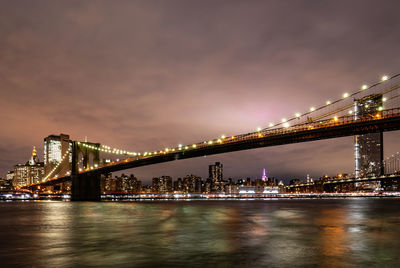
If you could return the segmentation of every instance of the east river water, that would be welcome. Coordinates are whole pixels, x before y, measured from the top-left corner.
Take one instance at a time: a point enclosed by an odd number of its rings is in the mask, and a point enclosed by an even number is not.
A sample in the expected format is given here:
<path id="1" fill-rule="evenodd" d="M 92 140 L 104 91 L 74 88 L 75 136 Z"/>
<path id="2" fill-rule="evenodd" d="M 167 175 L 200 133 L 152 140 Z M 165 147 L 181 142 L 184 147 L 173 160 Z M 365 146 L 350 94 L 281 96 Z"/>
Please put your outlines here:
<path id="1" fill-rule="evenodd" d="M 0 267 L 400 267 L 400 199 L 320 199 L 240 200 L 155 201 L 135 202 L 0 202 Z"/>

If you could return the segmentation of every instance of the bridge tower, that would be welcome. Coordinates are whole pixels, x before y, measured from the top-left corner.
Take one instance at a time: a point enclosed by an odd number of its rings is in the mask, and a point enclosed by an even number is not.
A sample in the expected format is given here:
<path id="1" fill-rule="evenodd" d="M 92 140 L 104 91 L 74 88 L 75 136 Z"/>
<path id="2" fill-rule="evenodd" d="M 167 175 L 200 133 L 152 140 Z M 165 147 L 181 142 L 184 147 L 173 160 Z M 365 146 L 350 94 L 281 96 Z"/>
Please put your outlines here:
<path id="1" fill-rule="evenodd" d="M 100 180 L 101 174 L 94 171 L 90 173 L 90 169 L 98 165 L 100 159 L 99 155 L 99 151 L 100 143 L 91 143 L 87 142 L 83 143 L 75 141 L 72 142 L 72 162 L 71 177 L 72 181 L 71 194 L 71 201 L 101 201 Z M 79 167 L 79 158 L 82 154 L 83 169 L 88 171 L 83 174 L 80 174 Z M 91 155 L 93 158 L 93 165 L 91 168 L 89 161 Z"/>
<path id="2" fill-rule="evenodd" d="M 355 136 L 355 178 L 379 176 L 384 174 L 383 157 L 383 135 L 382 131 L 377 133 L 371 133 Z M 373 117 L 383 104 L 382 98 L 382 94 L 373 94 L 362 98 L 354 100 L 354 113 L 355 119 L 362 117 Z"/>

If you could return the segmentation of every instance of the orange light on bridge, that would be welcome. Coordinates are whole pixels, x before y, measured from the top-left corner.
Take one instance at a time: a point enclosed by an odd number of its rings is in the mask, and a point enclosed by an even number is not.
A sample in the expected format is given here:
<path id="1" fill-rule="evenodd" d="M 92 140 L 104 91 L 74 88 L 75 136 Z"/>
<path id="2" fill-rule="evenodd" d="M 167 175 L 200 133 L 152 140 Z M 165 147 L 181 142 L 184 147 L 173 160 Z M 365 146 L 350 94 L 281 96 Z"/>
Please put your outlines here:
<path id="1" fill-rule="evenodd" d="M 336 115 L 334 118 L 335 123 L 337 120 L 338 122 L 338 117 Z"/>
<path id="2" fill-rule="evenodd" d="M 381 115 L 379 113 L 375 115 L 377 116 L 375 117 L 380 118 Z"/>

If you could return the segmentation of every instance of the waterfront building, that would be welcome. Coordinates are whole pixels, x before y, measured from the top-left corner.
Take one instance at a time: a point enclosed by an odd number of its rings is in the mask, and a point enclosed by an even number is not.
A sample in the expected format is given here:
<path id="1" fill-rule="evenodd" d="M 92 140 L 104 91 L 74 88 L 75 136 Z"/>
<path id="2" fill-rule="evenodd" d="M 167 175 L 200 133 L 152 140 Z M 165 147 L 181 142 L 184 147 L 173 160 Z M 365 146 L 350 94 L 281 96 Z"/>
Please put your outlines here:
<path id="1" fill-rule="evenodd" d="M 204 193 L 211 193 L 213 183 L 211 179 L 209 177 L 204 184 L 203 189 L 202 189 Z"/>
<path id="2" fill-rule="evenodd" d="M 174 191 L 182 193 L 183 191 L 183 182 L 182 178 L 178 178 L 177 180 L 173 182 L 174 187 Z"/>
<path id="3" fill-rule="evenodd" d="M 202 184 L 202 180 L 201 177 L 191 174 L 192 175 L 188 175 L 183 178 L 183 192 L 188 193 L 201 193 L 202 189 L 201 188 Z"/>
<path id="4" fill-rule="evenodd" d="M 64 165 L 60 165 L 60 166 L 56 172 L 58 174 L 65 174 L 71 170 L 72 158 L 72 144 L 69 138 L 69 135 L 65 134 L 57 135 L 50 135 L 44 139 L 44 170 L 46 175 L 60 162 L 64 154 L 70 149 L 69 157 L 68 161 Z"/>
<path id="5" fill-rule="evenodd" d="M 133 174 L 129 175 L 130 176 L 123 174 L 120 176 L 116 176 L 113 178 L 111 173 L 107 173 L 109 174 L 103 175 L 101 176 L 100 187 L 101 187 L 101 191 L 106 192 L 129 193 L 140 193 L 142 190 L 142 182 L 136 178 Z"/>
<path id="6" fill-rule="evenodd" d="M 14 171 L 12 181 L 12 185 L 15 187 L 19 187 L 31 184 L 35 184 L 40 182 L 44 176 L 44 163 L 39 161 L 35 147 L 33 147 L 32 155 L 28 161 L 24 164 L 18 164 L 14 166 Z"/>
<path id="7" fill-rule="evenodd" d="M 172 192 L 172 178 L 169 176 L 163 176 L 161 177 L 156 178 L 158 177 L 152 179 L 152 192 L 157 193 L 167 193 Z"/>
<path id="8" fill-rule="evenodd" d="M 125 185 L 124 185 L 126 193 L 140 193 L 142 190 L 142 182 L 136 178 L 132 173 L 130 176 L 126 176 L 124 177 L 124 181 Z"/>

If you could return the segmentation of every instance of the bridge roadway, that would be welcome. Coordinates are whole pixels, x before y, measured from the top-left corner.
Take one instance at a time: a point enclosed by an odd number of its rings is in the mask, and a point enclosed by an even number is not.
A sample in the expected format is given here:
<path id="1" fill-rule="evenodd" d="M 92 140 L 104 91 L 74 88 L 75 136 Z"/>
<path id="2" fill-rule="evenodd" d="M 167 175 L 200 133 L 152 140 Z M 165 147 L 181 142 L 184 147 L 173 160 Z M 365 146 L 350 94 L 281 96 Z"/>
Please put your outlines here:
<path id="1" fill-rule="evenodd" d="M 378 112 L 373 115 L 369 114 L 360 116 L 356 119 L 354 116 L 345 116 L 333 119 L 300 124 L 285 128 L 265 129 L 260 131 L 229 137 L 222 139 L 217 139 L 207 142 L 199 143 L 186 147 L 170 149 L 168 152 L 164 151 L 159 153 L 145 156 L 132 157 L 104 165 L 92 170 L 79 171 L 79 175 L 88 176 L 96 176 L 113 172 L 149 165 L 171 161 L 224 153 L 249 149 L 312 141 L 377 132 L 391 131 L 400 129 L 400 108 L 396 108 Z M 65 176 L 51 179 L 39 184 L 27 186 L 28 188 L 40 185 L 44 186 L 57 184 L 71 180 L 71 176 Z"/>

